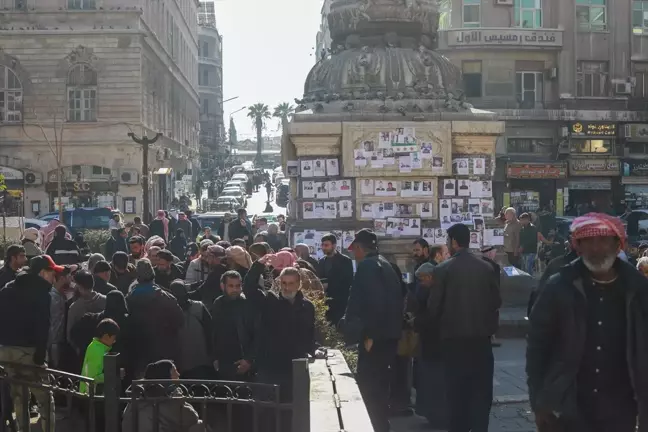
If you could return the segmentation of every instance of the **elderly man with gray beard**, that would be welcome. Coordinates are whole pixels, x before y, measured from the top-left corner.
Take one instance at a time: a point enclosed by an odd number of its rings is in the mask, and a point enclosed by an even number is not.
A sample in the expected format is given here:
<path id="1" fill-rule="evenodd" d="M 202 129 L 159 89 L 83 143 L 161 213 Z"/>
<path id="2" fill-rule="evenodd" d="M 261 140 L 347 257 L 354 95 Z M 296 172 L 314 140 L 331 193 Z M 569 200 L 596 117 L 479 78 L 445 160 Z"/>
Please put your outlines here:
<path id="1" fill-rule="evenodd" d="M 527 353 L 527 371 L 530 400 L 539 432 L 635 432 L 638 417 L 643 420 L 648 412 L 648 336 L 646 329 L 648 313 L 648 281 L 628 263 L 618 258 L 619 251 L 624 248 L 626 237 L 625 228 L 618 218 L 598 213 L 589 213 L 575 219 L 571 225 L 572 245 L 580 256 L 564 267 L 546 283 L 531 311 Z M 648 425 L 640 424 L 639 431 L 648 430 Z"/>

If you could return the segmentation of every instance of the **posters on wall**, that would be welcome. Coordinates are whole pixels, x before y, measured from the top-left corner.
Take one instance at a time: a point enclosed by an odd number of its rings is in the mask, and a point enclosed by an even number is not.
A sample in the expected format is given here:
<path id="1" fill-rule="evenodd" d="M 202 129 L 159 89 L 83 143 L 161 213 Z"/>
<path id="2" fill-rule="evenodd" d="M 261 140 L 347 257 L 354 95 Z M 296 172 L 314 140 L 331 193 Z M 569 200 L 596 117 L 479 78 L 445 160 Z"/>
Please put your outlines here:
<path id="1" fill-rule="evenodd" d="M 319 231 L 312 229 L 308 229 L 303 232 L 294 233 L 292 246 L 299 244 L 304 244 L 308 246 L 310 255 L 314 258 L 318 259 L 324 256 L 321 250 L 321 237 L 329 233 L 328 231 Z M 355 231 L 341 231 L 335 230 L 330 232 L 336 236 L 337 242 L 337 248 L 338 252 L 348 254 L 348 248 L 354 239 Z"/>
<path id="2" fill-rule="evenodd" d="M 315 196 L 314 181 L 302 181 L 302 197 L 306 199 L 311 199 L 315 198 Z"/>
<path id="3" fill-rule="evenodd" d="M 459 179 L 461 180 L 457 180 L 457 195 L 459 196 L 466 197 L 471 196 L 471 185 L 470 181 L 463 179 Z"/>
<path id="4" fill-rule="evenodd" d="M 334 201 L 304 201 L 302 204 L 302 213 L 303 219 L 334 219 L 338 217 L 338 203 Z"/>
<path id="5" fill-rule="evenodd" d="M 484 155 L 479 157 L 461 157 L 453 159 L 452 163 L 453 173 L 457 175 L 464 176 L 473 175 L 477 176 L 486 175 L 486 169 L 487 159 Z"/>
<path id="6" fill-rule="evenodd" d="M 386 235 L 398 237 L 399 236 L 421 236 L 421 218 L 404 218 L 392 217 L 386 219 L 386 226 L 385 231 Z"/>
<path id="7" fill-rule="evenodd" d="M 460 175 L 469 175 L 469 159 L 467 158 L 458 158 L 460 159 L 455 159 L 456 169 L 457 174 Z"/>
<path id="8" fill-rule="evenodd" d="M 473 167 L 473 174 L 476 175 L 485 175 L 485 158 L 474 158 L 472 159 Z"/>
<path id="9" fill-rule="evenodd" d="M 365 167 L 367 164 L 367 159 L 364 155 L 364 151 L 361 149 L 358 149 L 354 150 L 354 165 L 357 167 Z"/>
<path id="10" fill-rule="evenodd" d="M 472 249 L 480 249 L 482 244 L 482 233 L 480 232 L 475 231 L 471 231 L 470 235 L 470 239 L 469 248 Z"/>
<path id="11" fill-rule="evenodd" d="M 358 148 L 354 150 L 355 167 L 369 167 L 373 169 L 379 169 L 389 166 L 396 166 L 401 173 L 409 173 L 413 170 L 424 169 L 431 169 L 431 171 L 440 173 L 444 172 L 444 161 L 441 148 L 442 143 L 419 140 L 416 135 L 416 129 L 412 127 L 403 127 L 388 131 L 378 132 L 376 139 L 366 139 L 361 141 Z"/>
<path id="12" fill-rule="evenodd" d="M 339 217 L 344 218 L 349 217 L 353 217 L 353 213 L 352 202 L 351 200 L 342 200 L 338 202 L 338 205 Z"/>
<path id="13" fill-rule="evenodd" d="M 454 179 L 444 179 L 443 181 L 442 194 L 444 196 L 455 196 L 456 194 L 456 180 Z"/>
<path id="14" fill-rule="evenodd" d="M 326 175 L 326 161 L 323 159 L 318 159 L 313 162 L 313 176 L 316 177 L 325 177 Z"/>
<path id="15" fill-rule="evenodd" d="M 338 159 L 327 159 L 326 162 L 326 170 L 327 176 L 338 176 L 340 172 L 339 169 L 339 164 Z"/>
<path id="16" fill-rule="evenodd" d="M 313 172 L 313 161 L 309 160 L 302 160 L 301 163 L 301 176 L 305 178 L 312 177 L 314 177 Z"/>
<path id="17" fill-rule="evenodd" d="M 504 234 L 503 229 L 485 229 L 483 233 L 484 233 L 483 238 L 483 244 L 491 246 L 502 246 L 504 243 Z"/>
<path id="18" fill-rule="evenodd" d="M 374 193 L 374 181 L 370 179 L 365 179 L 361 180 L 361 194 L 364 195 L 373 195 Z"/>
<path id="19" fill-rule="evenodd" d="M 287 161 L 287 171 L 286 175 L 289 177 L 298 177 L 299 175 L 299 162 L 295 160 L 290 160 L 292 161 Z"/>
<path id="20" fill-rule="evenodd" d="M 397 196 L 398 191 L 396 186 L 399 182 L 391 181 L 375 180 L 375 190 L 374 192 L 375 196 Z"/>
<path id="21" fill-rule="evenodd" d="M 304 180 L 301 182 L 302 188 L 302 197 L 308 199 L 315 199 L 336 198 L 351 197 L 352 193 L 351 188 L 351 180 L 347 179 L 340 179 L 338 180 L 333 180 L 326 182 L 321 182 L 309 180 Z"/>

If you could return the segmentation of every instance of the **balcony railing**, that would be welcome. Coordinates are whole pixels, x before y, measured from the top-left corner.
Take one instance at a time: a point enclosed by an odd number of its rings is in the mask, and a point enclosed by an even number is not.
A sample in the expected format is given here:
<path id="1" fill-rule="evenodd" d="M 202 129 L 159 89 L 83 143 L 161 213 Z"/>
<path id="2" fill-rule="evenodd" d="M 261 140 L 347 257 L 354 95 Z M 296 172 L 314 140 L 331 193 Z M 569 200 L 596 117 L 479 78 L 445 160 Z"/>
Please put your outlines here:
<path id="1" fill-rule="evenodd" d="M 206 64 L 222 69 L 222 60 L 218 58 L 207 57 L 199 56 L 199 63 Z"/>
<path id="2" fill-rule="evenodd" d="M 221 95 L 222 93 L 222 87 L 220 86 L 215 86 L 199 85 L 199 92 L 206 93 L 210 93 L 216 95 Z"/>

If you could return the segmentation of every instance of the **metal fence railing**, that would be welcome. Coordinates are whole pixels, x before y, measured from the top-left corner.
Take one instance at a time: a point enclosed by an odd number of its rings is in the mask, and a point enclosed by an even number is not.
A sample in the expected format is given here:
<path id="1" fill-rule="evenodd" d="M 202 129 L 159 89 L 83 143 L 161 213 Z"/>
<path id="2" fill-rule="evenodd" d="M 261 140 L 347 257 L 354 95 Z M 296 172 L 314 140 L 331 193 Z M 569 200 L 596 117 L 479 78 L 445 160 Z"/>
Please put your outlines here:
<path id="1" fill-rule="evenodd" d="M 95 393 L 95 382 L 91 379 L 55 370 L 19 364 L 0 362 L 1 416 L 0 432 L 24 432 L 30 430 L 25 425 L 34 426 L 31 430 L 65 432 L 156 432 L 168 430 L 170 424 L 197 430 L 232 432 L 310 432 L 310 382 L 308 359 L 294 360 L 290 388 L 282 388 L 276 384 L 245 382 L 190 380 L 136 380 L 123 392 L 117 361 L 118 355 L 107 354 L 104 359 L 104 382 Z M 38 408 L 38 415 L 34 417 L 32 408 L 34 400 Z M 87 386 L 88 393 L 79 390 L 82 382 Z M 40 428 L 34 427 L 40 422 Z"/>

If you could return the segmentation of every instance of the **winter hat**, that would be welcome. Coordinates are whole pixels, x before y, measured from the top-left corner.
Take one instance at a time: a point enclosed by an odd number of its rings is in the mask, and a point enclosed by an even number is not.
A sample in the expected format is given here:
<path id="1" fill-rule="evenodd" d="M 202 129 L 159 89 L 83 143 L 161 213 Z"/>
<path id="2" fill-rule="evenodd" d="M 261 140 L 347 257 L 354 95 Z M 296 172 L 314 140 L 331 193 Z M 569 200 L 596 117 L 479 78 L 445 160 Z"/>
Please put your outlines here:
<path id="1" fill-rule="evenodd" d="M 39 238 L 39 231 L 35 228 L 27 228 L 24 232 L 23 237 L 24 239 L 29 240 L 33 242 L 37 242 Z"/>
<path id="2" fill-rule="evenodd" d="M 136 278 L 139 283 L 144 283 L 149 282 L 154 280 L 155 276 L 154 270 L 152 264 L 148 259 L 144 258 L 137 261 L 136 266 Z"/>
<path id="3" fill-rule="evenodd" d="M 104 261 L 106 260 L 104 256 L 102 254 L 98 253 L 94 253 L 92 254 L 91 254 L 88 260 L 88 271 L 92 273 L 94 270 L 95 265 L 100 261 Z"/>

